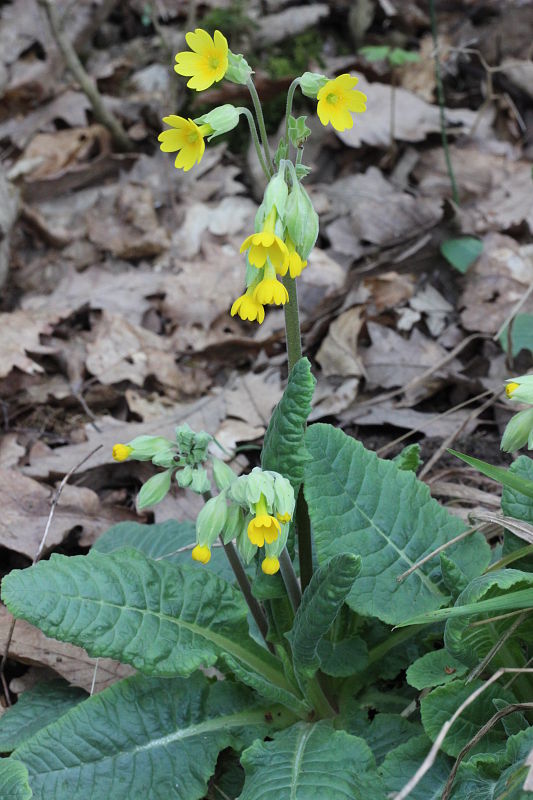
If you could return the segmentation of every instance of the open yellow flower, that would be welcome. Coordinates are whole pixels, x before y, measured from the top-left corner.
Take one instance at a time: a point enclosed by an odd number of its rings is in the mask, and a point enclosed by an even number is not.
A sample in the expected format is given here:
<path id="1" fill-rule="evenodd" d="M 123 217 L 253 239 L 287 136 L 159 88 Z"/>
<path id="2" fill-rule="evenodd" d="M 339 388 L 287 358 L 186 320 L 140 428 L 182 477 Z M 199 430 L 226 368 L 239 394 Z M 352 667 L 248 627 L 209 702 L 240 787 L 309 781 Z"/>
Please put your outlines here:
<path id="1" fill-rule="evenodd" d="M 241 319 L 252 321 L 256 320 L 260 324 L 264 321 L 265 313 L 263 305 L 254 298 L 254 288 L 251 287 L 247 289 L 246 293 L 238 297 L 234 302 L 231 308 L 231 316 L 238 314 Z"/>
<path id="2" fill-rule="evenodd" d="M 191 553 L 193 560 L 197 561 L 204 564 L 208 563 L 211 557 L 211 553 L 210 548 L 206 546 L 196 545 L 193 549 Z"/>
<path id="3" fill-rule="evenodd" d="M 228 43 L 225 37 L 218 30 L 214 32 L 213 39 L 205 30 L 197 28 L 194 32 L 187 32 L 185 39 L 191 51 L 180 52 L 175 56 L 176 64 L 174 68 L 177 73 L 184 76 L 192 76 L 187 83 L 188 87 L 197 91 L 203 91 L 223 78 L 228 68 Z"/>
<path id="4" fill-rule="evenodd" d="M 267 506 L 265 497 L 262 493 L 260 499 L 255 505 L 256 516 L 249 522 L 247 530 L 248 536 L 251 543 L 259 547 L 264 546 L 265 541 L 271 545 L 277 538 L 281 530 L 280 522 L 274 517 L 268 514 Z"/>
<path id="5" fill-rule="evenodd" d="M 125 461 L 133 451 L 132 447 L 128 445 L 120 443 L 118 443 L 113 446 L 112 452 L 112 456 L 115 461 L 120 462 Z"/>
<path id="6" fill-rule="evenodd" d="M 359 83 L 357 78 L 348 74 L 343 74 L 332 80 L 328 81 L 317 93 L 317 113 L 322 124 L 326 125 L 330 122 L 337 131 L 353 128 L 353 120 L 352 113 L 360 113 L 366 111 L 366 94 L 353 88 Z"/>
<path id="7" fill-rule="evenodd" d="M 193 120 L 174 115 L 163 117 L 163 122 L 171 126 L 170 130 L 166 130 L 159 134 L 160 148 L 163 152 L 178 152 L 175 161 L 175 167 L 188 172 L 195 164 L 200 162 L 205 150 L 204 136 L 208 135 L 213 131 L 209 124 L 198 126 Z"/>
<path id="8" fill-rule="evenodd" d="M 269 262 L 265 268 L 264 277 L 257 285 L 254 291 L 253 296 L 254 300 L 262 305 L 272 304 L 279 305 L 284 305 L 289 299 L 288 291 L 282 283 L 276 278 L 276 274 L 273 266 Z"/>
<path id="9" fill-rule="evenodd" d="M 247 237 L 241 245 L 240 253 L 249 250 L 248 257 L 251 264 L 259 269 L 263 267 L 269 257 L 278 274 L 285 274 L 289 259 L 289 254 L 285 243 L 274 233 L 277 216 L 276 208 L 272 207 L 264 222 L 262 231 L 253 234 Z"/>

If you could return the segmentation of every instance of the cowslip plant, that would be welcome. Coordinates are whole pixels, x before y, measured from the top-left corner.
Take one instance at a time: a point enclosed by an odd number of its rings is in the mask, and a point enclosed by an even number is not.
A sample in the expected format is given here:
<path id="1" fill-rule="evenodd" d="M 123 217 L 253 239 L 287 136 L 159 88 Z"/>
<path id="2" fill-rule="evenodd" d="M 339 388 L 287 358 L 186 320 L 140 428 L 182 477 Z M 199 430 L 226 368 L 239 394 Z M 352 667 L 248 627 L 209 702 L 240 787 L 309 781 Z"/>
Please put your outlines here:
<path id="1" fill-rule="evenodd" d="M 296 281 L 302 270 L 311 268 L 319 221 L 302 182 L 309 170 L 302 161 L 308 130 L 304 118 L 291 116 L 296 88 L 315 100 L 320 121 L 342 131 L 364 110 L 366 98 L 355 89 L 356 76 L 329 77 L 308 72 L 294 80 L 288 92 L 285 133 L 272 157 L 251 69 L 243 57 L 230 51 L 225 36 L 198 30 L 186 35 L 190 50 L 176 55 L 176 70 L 196 92 L 226 79 L 249 87 L 254 111 L 225 105 L 193 120 L 170 115 L 160 139 L 162 150 L 177 153 L 175 167 L 187 171 L 202 159 L 206 140 L 229 130 L 246 116 L 267 186 L 252 231 L 242 243 L 245 293 L 234 302 L 231 314 L 262 323 L 266 304 L 284 305 L 289 371 L 286 389 L 269 422 L 259 464 L 242 476 L 212 454 L 212 436 L 181 425 L 173 439 L 144 435 L 112 448 L 115 461 L 150 461 L 159 471 L 142 486 L 138 506 L 154 505 L 167 494 L 173 479 L 205 500 L 197 519 L 149 525 L 127 522 L 112 527 L 85 556 L 54 555 L 27 570 L 13 570 L 2 582 L 2 597 L 11 613 L 38 626 L 46 635 L 84 648 L 91 657 L 115 658 L 137 672 L 91 698 L 63 684 L 47 684 L 27 694 L 0 719 L 0 749 L 11 756 L 0 761 L 0 798 L 38 798 L 46 800 L 195 800 L 218 797 L 245 800 L 381 800 L 402 789 L 428 751 L 441 726 L 481 681 L 512 657 L 516 665 L 527 664 L 532 632 L 526 615 L 508 630 L 506 617 L 493 615 L 506 599 L 523 614 L 525 592 L 531 598 L 533 579 L 528 569 L 509 568 L 505 558 L 489 566 L 491 552 L 485 539 L 438 503 L 415 475 L 419 454 L 412 447 L 394 461 L 384 460 L 328 423 L 307 426 L 315 382 L 308 359 L 302 357 Z M 483 742 L 467 750 L 473 736 L 502 707 L 521 708 L 530 688 L 523 675 L 510 684 L 496 683 L 447 734 L 441 752 L 412 797 L 440 797 L 456 756 L 467 747 L 450 796 L 459 800 L 475 797 L 504 797 L 500 790 L 514 786 L 532 742 L 531 729 L 522 711 L 490 725 Z M 533 514 L 533 495 L 526 497 L 523 514 Z"/>

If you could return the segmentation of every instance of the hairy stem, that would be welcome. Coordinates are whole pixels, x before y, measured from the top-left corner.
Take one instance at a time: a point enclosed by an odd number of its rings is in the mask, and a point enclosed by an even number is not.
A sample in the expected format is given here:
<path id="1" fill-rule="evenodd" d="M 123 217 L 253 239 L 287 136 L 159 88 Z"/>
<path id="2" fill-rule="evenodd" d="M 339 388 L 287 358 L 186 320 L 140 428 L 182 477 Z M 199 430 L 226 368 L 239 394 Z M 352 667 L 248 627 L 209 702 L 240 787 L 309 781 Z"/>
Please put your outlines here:
<path id="1" fill-rule="evenodd" d="M 289 375 L 298 360 L 302 357 L 302 352 L 298 301 L 296 281 L 287 274 L 283 278 L 283 283 L 289 295 L 289 300 L 284 307 L 286 339 L 288 358 L 288 367 Z"/>
<path id="2" fill-rule="evenodd" d="M 254 107 L 259 127 L 262 142 L 268 168 L 268 176 L 271 177 L 272 173 L 272 160 L 264 118 L 260 101 L 256 88 L 251 78 L 248 78 L 246 85 L 250 93 Z"/>
<path id="3" fill-rule="evenodd" d="M 459 206 L 459 194 L 451 160 L 446 129 L 445 106 L 445 100 L 440 61 L 437 28 L 437 24 L 434 0 L 429 0 L 431 27 L 434 49 L 435 77 L 437 89 L 437 94 L 440 112 L 440 119 L 441 137 L 444 153 L 446 165 L 451 185 L 453 202 Z"/>
<path id="4" fill-rule="evenodd" d="M 300 82 L 300 78 L 297 78 L 292 81 L 288 91 L 286 104 L 285 125 L 285 139 L 287 147 L 287 155 L 289 152 L 290 145 L 289 134 L 289 120 L 292 113 L 292 108 L 294 96 L 296 89 Z"/>
<path id="5" fill-rule="evenodd" d="M 246 117 L 248 122 L 251 135 L 256 151 L 259 162 L 265 176 L 268 182 L 271 177 L 262 152 L 258 134 L 253 115 L 249 109 L 245 107 L 238 108 Z"/>

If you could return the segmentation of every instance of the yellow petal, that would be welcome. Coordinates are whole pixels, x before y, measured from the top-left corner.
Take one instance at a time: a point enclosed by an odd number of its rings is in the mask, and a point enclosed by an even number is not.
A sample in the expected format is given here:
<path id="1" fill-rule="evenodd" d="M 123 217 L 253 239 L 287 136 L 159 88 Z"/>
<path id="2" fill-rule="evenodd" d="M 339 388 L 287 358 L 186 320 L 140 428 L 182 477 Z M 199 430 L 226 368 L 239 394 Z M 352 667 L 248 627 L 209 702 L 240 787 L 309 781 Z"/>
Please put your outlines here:
<path id="1" fill-rule="evenodd" d="M 347 94 L 345 104 L 347 109 L 351 111 L 360 113 L 366 111 L 366 103 L 367 99 L 366 95 L 362 92 L 356 90 Z"/>
<path id="2" fill-rule="evenodd" d="M 344 91 L 348 90 L 352 90 L 359 82 L 358 78 L 346 73 L 339 76 L 334 80 L 335 86 Z"/>
<path id="3" fill-rule="evenodd" d="M 190 49 L 202 55 L 213 48 L 213 40 L 209 34 L 203 29 L 198 28 L 193 32 L 188 32 L 186 35 L 186 41 Z"/>
<path id="4" fill-rule="evenodd" d="M 204 62 L 204 58 L 196 53 L 186 52 L 176 54 L 176 64 L 173 69 L 179 74 L 185 76 L 191 76 L 196 74 L 201 69 Z"/>
<path id="5" fill-rule="evenodd" d="M 215 30 L 213 38 L 214 43 L 215 47 L 223 53 L 227 59 L 228 47 L 228 42 L 225 36 L 219 31 Z"/>
<path id="6" fill-rule="evenodd" d="M 183 133 L 176 130 L 168 130 L 160 133 L 157 140 L 161 142 L 160 149 L 164 152 L 174 152 L 181 149 L 187 141 Z"/>

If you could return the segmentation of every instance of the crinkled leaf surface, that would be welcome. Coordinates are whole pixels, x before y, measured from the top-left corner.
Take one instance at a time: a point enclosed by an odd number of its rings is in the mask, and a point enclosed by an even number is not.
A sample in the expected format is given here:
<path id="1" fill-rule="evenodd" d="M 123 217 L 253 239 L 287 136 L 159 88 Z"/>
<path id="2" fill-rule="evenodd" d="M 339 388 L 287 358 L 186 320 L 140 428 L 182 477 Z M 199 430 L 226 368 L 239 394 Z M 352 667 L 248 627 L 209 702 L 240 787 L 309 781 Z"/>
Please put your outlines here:
<path id="1" fill-rule="evenodd" d="M 0 800 L 30 800 L 32 797 L 32 792 L 28 782 L 28 773 L 24 765 L 17 761 L 11 758 L 0 759 Z"/>
<path id="2" fill-rule="evenodd" d="M 317 651 L 320 661 L 320 669 L 327 674 L 336 677 L 348 677 L 364 670 L 368 664 L 368 649 L 365 640 L 358 636 L 353 636 L 333 643 L 324 637 L 319 643 Z"/>
<path id="3" fill-rule="evenodd" d="M 406 676 L 407 682 L 416 689 L 421 690 L 425 688 L 443 685 L 463 676 L 468 670 L 467 666 L 463 663 L 455 658 L 445 649 L 442 649 L 427 653 L 417 660 L 408 668 Z"/>
<path id="4" fill-rule="evenodd" d="M 70 685 L 65 681 L 59 679 L 54 681 L 39 684 L 21 694 L 16 704 L 7 709 L 0 719 L 0 752 L 10 752 L 39 730 L 57 719 L 88 696 L 84 690 Z"/>
<path id="5" fill-rule="evenodd" d="M 311 373 L 309 359 L 303 358 L 296 363 L 291 372 L 283 396 L 274 411 L 265 435 L 261 459 L 262 468 L 279 472 L 289 479 L 295 491 L 302 481 L 306 454 L 304 444 L 305 424 L 311 409 L 311 402 L 316 381 Z"/>
<path id="6" fill-rule="evenodd" d="M 423 734 L 412 738 L 397 747 L 387 754 L 379 770 L 387 792 L 399 792 L 414 774 L 430 750 L 431 743 L 427 736 Z M 442 792 L 452 766 L 453 762 L 442 753 L 438 753 L 435 762 L 409 796 L 413 800 L 440 800 Z"/>
<path id="7" fill-rule="evenodd" d="M 387 755 L 401 744 L 406 743 L 414 737 L 420 737 L 423 733 L 423 729 L 420 723 L 410 721 L 399 714 L 379 713 L 370 721 L 366 712 L 360 712 L 347 716 L 343 716 L 342 727 L 355 736 L 361 736 L 366 742 L 372 751 L 377 765 L 381 764 Z"/>
<path id="8" fill-rule="evenodd" d="M 428 487 L 417 479 L 412 472 L 399 469 L 393 462 L 380 459 L 360 443 L 330 425 L 316 424 L 309 428 L 306 435 L 306 444 L 312 459 L 306 464 L 304 489 L 310 512 L 318 560 L 321 565 L 334 555 L 343 552 L 351 552 L 362 557 L 362 568 L 347 599 L 348 604 L 358 613 L 375 616 L 391 624 L 396 624 L 413 615 L 439 608 L 447 601 L 448 594 L 442 582 L 438 556 L 425 563 L 400 584 L 397 577 L 436 548 L 465 530 L 465 525 L 431 498 Z M 470 578 L 480 573 L 489 564 L 490 550 L 483 536 L 476 533 L 448 549 L 455 561 Z"/>
<path id="9" fill-rule="evenodd" d="M 476 614 L 475 608 L 477 601 L 494 600 L 500 597 L 504 600 L 514 592 L 533 588 L 533 575 L 513 569 L 506 569 L 488 573 L 473 579 L 457 599 L 455 607 L 474 605 L 473 614 L 449 618 L 446 624 L 444 640 L 446 648 L 451 655 L 471 667 L 475 665 L 485 657 L 496 643 L 509 629 L 509 618 L 497 619 L 488 623 L 472 625 L 472 622 L 481 623 L 483 619 L 491 619 L 500 615 L 497 609 Z M 533 629 L 527 613 L 523 621 L 506 640 L 505 647 L 495 654 L 490 665 L 493 670 L 499 667 L 512 665 L 516 667 L 523 666 L 525 661 L 520 642 L 524 637 L 529 641 L 533 639 Z"/>
<path id="10" fill-rule="evenodd" d="M 147 674 L 165 676 L 188 675 L 199 667 L 213 665 L 221 652 L 226 651 L 250 669 L 257 669 L 276 683 L 279 677 L 276 659 L 249 637 L 246 620 L 247 608 L 241 594 L 226 582 L 209 572 L 148 559 L 139 552 L 131 549 L 123 549 L 111 554 L 92 553 L 88 556 L 68 557 L 57 555 L 26 570 L 13 570 L 2 582 L 2 598 L 12 613 L 36 625 L 48 636 L 84 647 L 90 655 L 115 658 Z"/>
<path id="11" fill-rule="evenodd" d="M 85 701 L 27 741 L 13 755 L 27 767 L 34 798 L 38 800 L 69 800 L 86 798 L 96 800 L 196 800 L 203 797 L 220 751 L 228 746 L 241 747 L 276 726 L 265 719 L 265 713 L 273 708 L 259 703 L 247 689 L 225 681 L 212 684 L 203 676 L 197 673 L 187 679 L 156 679 L 138 675 L 120 682 Z M 277 710 L 273 716 L 287 723 L 279 714 L 285 713 Z"/>
<path id="12" fill-rule="evenodd" d="M 375 763 L 371 752 L 364 740 L 342 731 L 335 731 L 330 722 L 322 721 L 315 724 L 299 723 L 276 735 L 269 742 L 257 741 L 243 753 L 241 760 L 246 772 L 245 786 L 239 800 L 316 800 L 320 798 L 335 800 L 385 800 L 375 768 Z"/>
<path id="13" fill-rule="evenodd" d="M 515 489 L 504 485 L 502 493 L 501 505 L 503 515 L 533 524 L 533 499 Z M 510 472 L 533 482 L 533 459 L 524 455 L 518 457 L 509 467 Z M 503 554 L 504 556 L 523 548 L 524 540 L 506 530 L 504 537 Z M 515 565 L 533 572 L 533 556 L 529 556 Z"/>

